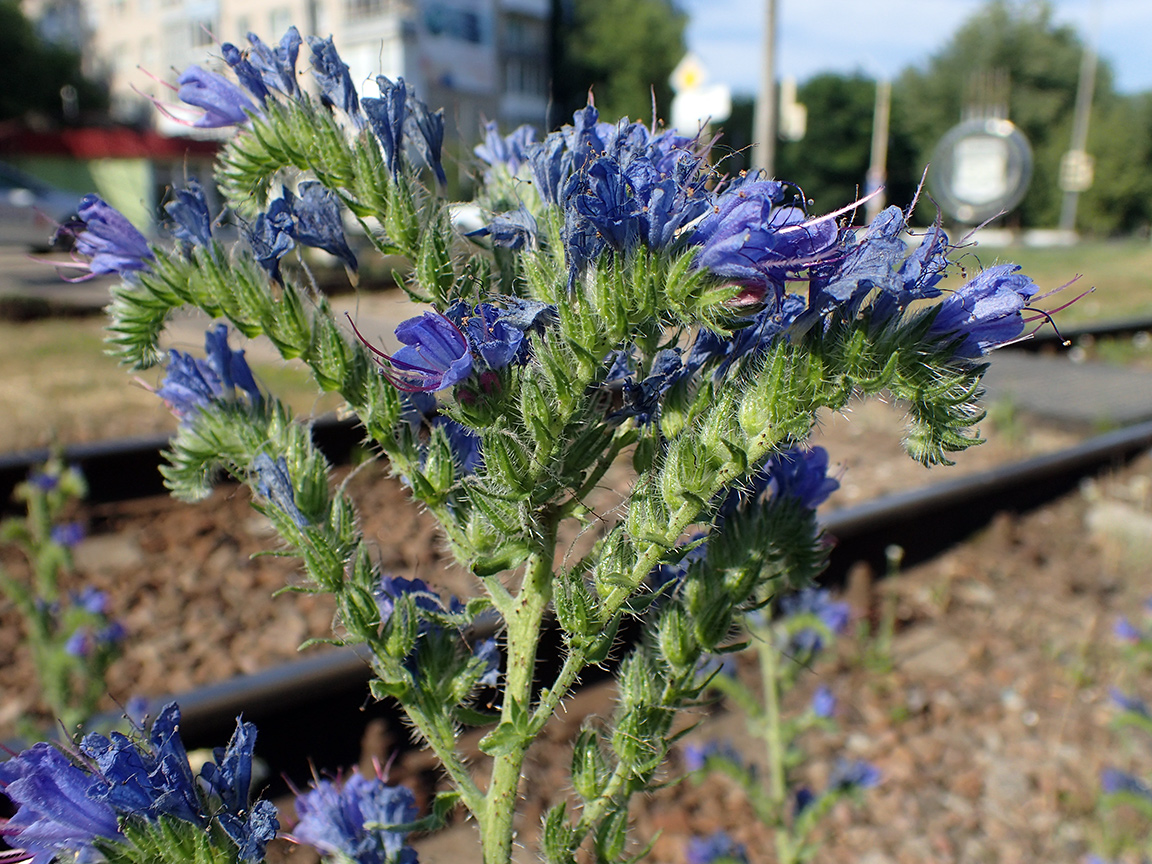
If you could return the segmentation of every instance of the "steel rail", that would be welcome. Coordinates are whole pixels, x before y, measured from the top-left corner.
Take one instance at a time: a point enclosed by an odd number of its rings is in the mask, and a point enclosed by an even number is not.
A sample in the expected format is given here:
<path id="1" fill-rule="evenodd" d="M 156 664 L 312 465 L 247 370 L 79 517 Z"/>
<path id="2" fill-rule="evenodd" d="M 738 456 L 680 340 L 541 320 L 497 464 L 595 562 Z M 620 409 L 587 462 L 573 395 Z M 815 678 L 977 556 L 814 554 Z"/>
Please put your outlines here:
<path id="1" fill-rule="evenodd" d="M 842 583 L 852 567 L 863 561 L 880 577 L 886 572 L 886 548 L 892 544 L 903 546 L 905 566 L 929 560 L 988 524 L 996 514 L 1007 511 L 1021 513 L 1046 504 L 1076 488 L 1085 478 L 1121 465 L 1152 448 L 1151 422 L 1102 435 L 1067 449 L 932 486 L 885 497 L 826 515 L 821 524 L 835 542 L 825 580 L 831 584 Z M 313 766 L 330 767 L 357 763 L 363 727 L 370 718 L 383 717 L 392 729 L 402 729 L 405 723 L 394 705 L 370 700 L 366 686 L 371 674 L 366 657 L 351 648 L 337 648 L 294 662 L 177 695 L 183 712 L 182 733 L 190 748 L 217 745 L 227 739 L 239 714 L 258 724 L 261 749 L 274 774 L 305 783 Z M 554 628 L 544 635 L 550 649 L 539 652 L 541 657 L 563 657 L 560 633 Z M 640 627 L 620 631 L 622 643 L 639 637 Z"/>

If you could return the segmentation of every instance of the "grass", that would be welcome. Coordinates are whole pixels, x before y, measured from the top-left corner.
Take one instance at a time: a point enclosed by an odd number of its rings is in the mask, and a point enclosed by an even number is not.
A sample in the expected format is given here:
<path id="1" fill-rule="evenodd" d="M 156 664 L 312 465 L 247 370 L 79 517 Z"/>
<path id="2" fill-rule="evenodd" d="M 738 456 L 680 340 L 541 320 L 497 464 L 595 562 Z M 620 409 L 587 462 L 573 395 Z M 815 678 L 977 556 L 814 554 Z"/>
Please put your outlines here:
<path id="1" fill-rule="evenodd" d="M 162 373 L 156 369 L 140 375 L 143 387 L 102 351 L 102 318 L 45 319 L 20 323 L 0 321 L 0 403 L 7 407 L 0 415 L 0 453 L 44 446 L 55 441 L 66 443 L 146 435 L 175 429 L 175 422 L 161 402 L 145 388 L 157 386 Z M 1045 291 L 1062 285 L 1080 273 L 1083 277 L 1067 291 L 1044 304 L 1050 308 L 1075 297 L 1082 290 L 1094 286 L 1097 290 L 1059 314 L 1059 321 L 1070 324 L 1152 315 L 1152 245 L 1142 241 L 1104 242 L 1092 241 L 1068 248 L 1038 249 L 1019 247 L 967 251 L 961 261 L 965 271 L 949 277 L 944 287 L 953 289 L 983 266 L 1004 261 L 1017 262 Z M 319 399 L 299 363 L 253 363 L 259 381 L 303 415 L 317 415 L 338 409 L 340 400 L 330 396 Z M 1145 346 L 1129 346 L 1098 349 L 1110 362 L 1148 362 Z"/>
<path id="2" fill-rule="evenodd" d="M 111 438 L 138 437 L 174 430 L 176 423 L 162 402 L 146 388 L 158 386 L 162 373 L 158 368 L 133 376 L 103 352 L 103 317 L 48 319 L 20 323 L 0 321 L 0 403 L 7 407 L 0 414 L 0 452 L 20 451 L 58 443 L 67 444 Z M 339 401 L 330 395 L 319 400 L 303 368 L 296 363 L 256 364 L 252 366 L 259 382 L 291 405 L 298 414 L 313 415 L 336 410 Z"/>
<path id="3" fill-rule="evenodd" d="M 1041 249 L 1016 246 L 999 249 L 972 250 L 962 263 L 978 266 L 1002 262 L 1015 262 L 1045 291 L 1057 288 L 1077 276 L 1081 277 L 1060 295 L 1049 299 L 1044 305 L 1051 309 L 1092 287 L 1096 290 L 1060 313 L 1058 321 L 1070 324 L 1109 321 L 1133 317 L 1152 317 L 1152 244 L 1146 241 L 1087 241 L 1071 247 Z"/>

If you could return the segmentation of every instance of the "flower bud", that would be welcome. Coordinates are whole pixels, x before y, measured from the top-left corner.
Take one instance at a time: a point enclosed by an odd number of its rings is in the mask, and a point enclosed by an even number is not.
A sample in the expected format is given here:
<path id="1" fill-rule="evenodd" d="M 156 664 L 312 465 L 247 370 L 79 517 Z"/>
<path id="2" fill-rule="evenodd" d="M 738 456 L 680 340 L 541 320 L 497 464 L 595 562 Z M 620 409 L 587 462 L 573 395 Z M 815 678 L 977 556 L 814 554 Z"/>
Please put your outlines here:
<path id="1" fill-rule="evenodd" d="M 591 801 L 602 793 L 609 771 L 600 744 L 598 736 L 593 730 L 585 728 L 581 731 L 574 745 L 571 772 L 573 787 L 584 801 Z"/>
<path id="2" fill-rule="evenodd" d="M 541 849 L 545 861 L 551 864 L 568 864 L 572 861 L 573 830 L 567 816 L 565 803 L 561 803 L 550 808 L 545 815 L 543 821 L 543 833 Z"/>
<path id="3" fill-rule="evenodd" d="M 596 605 L 596 600 L 584 585 L 582 578 L 578 575 L 567 574 L 557 577 L 554 587 L 554 605 L 557 618 L 570 644 L 576 647 L 583 647 L 587 645 L 590 638 L 600 631 L 600 623 Z"/>
<path id="4" fill-rule="evenodd" d="M 669 605 L 660 618 L 658 624 L 658 638 L 660 653 L 676 675 L 695 665 L 699 650 L 692 636 L 691 628 L 681 607 L 677 605 Z"/>

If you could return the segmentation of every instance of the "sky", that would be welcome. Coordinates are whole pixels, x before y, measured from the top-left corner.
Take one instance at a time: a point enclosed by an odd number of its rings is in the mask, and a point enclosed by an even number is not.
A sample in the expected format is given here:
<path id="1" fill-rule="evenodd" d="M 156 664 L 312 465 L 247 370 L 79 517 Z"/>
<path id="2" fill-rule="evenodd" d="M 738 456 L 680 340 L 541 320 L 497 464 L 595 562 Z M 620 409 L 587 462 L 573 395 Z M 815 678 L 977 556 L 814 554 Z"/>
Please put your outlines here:
<path id="1" fill-rule="evenodd" d="M 947 43 L 953 31 L 984 5 L 983 0 L 777 0 L 777 77 L 793 76 L 800 82 L 820 72 L 852 73 L 858 71 L 873 78 L 894 77 L 909 65 L 921 66 Z M 757 90 L 765 0 L 679 0 L 691 16 L 686 36 L 689 48 L 702 62 L 710 83 L 727 83 L 736 94 L 751 94 Z M 1086 40 L 1092 34 L 1096 17 L 1099 22 L 1098 52 L 1112 66 L 1117 91 L 1130 93 L 1152 90 L 1152 0 L 1052 0 L 1055 22 L 1075 25 Z"/>

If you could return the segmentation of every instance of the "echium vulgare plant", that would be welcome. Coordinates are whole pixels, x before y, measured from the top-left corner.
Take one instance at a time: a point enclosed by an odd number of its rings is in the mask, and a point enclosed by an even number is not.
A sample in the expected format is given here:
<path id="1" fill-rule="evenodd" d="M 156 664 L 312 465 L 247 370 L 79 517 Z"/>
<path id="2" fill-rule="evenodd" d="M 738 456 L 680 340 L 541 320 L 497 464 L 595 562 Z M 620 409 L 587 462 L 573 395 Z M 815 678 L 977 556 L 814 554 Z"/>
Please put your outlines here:
<path id="1" fill-rule="evenodd" d="M 16 486 L 15 497 L 26 505 L 26 516 L 0 519 L 0 548 L 11 546 L 19 549 L 26 561 L 26 577 L 0 566 L 0 595 L 20 613 L 26 629 L 26 639 L 36 671 L 42 701 L 65 728 L 72 729 L 90 718 L 107 689 L 104 674 L 119 654 L 126 629 L 109 615 L 107 594 L 89 585 L 78 591 L 63 591 L 64 576 L 73 569 L 72 548 L 84 538 L 84 524 L 71 519 L 77 500 L 86 496 L 86 483 L 80 471 L 54 456 L 31 473 L 28 480 Z M 22 722 L 24 733 L 34 728 L 30 716 Z"/>
<path id="2" fill-rule="evenodd" d="M 618 700 L 612 718 L 579 734 L 572 757 L 572 798 L 544 816 L 540 854 L 546 861 L 620 861 L 635 853 L 627 834 L 629 798 L 651 786 L 673 738 L 674 718 L 701 695 L 700 657 L 724 649 L 740 616 L 814 580 L 826 556 L 813 511 L 763 499 L 720 516 L 723 501 L 773 478 L 775 458 L 804 444 L 820 408 L 842 409 L 853 394 L 887 392 L 908 404 L 907 451 L 929 466 L 975 443 L 985 352 L 1021 335 L 1038 288 L 1011 265 L 990 267 L 948 293 L 941 286 L 952 248 L 938 225 L 909 253 L 902 239 L 908 214 L 891 207 L 865 228 L 851 228 L 852 208 L 818 217 L 785 182 L 753 174 L 729 177 L 710 166 L 702 141 L 632 122 L 602 123 L 592 103 L 543 140 L 525 128 L 503 137 L 491 126 L 477 154 L 485 163 L 478 203 L 489 212 L 486 228 L 462 236 L 442 195 L 444 117 L 415 98 L 404 81 L 378 77 L 379 96 L 362 99 L 330 39 L 308 38 L 318 98 L 301 87 L 295 65 L 304 42 L 293 28 L 275 48 L 250 35 L 251 48 L 222 50 L 237 80 L 186 71 L 180 93 L 205 112 L 196 125 L 235 124 L 214 178 L 246 235 L 231 249 L 217 240 L 201 188 L 192 184 L 169 203 L 176 244 L 149 244 L 105 202 L 90 196 L 70 230 L 93 268 L 122 274 L 111 308 L 110 348 L 138 371 L 165 362 L 158 345 L 169 315 L 192 306 L 221 321 L 209 334 L 207 360 L 172 352 L 161 392 L 182 418 L 163 473 L 177 497 L 202 498 L 222 471 L 250 485 L 286 549 L 303 560 L 311 591 L 333 593 L 339 609 L 335 640 L 366 645 L 375 675 L 371 693 L 398 701 L 453 786 L 436 797 L 425 825 L 462 805 L 478 823 L 485 864 L 508 864 L 524 754 L 587 668 L 620 655 Z M 444 601 L 428 585 L 379 573 L 346 489 L 330 481 L 330 467 L 283 403 L 257 388 L 226 341 L 229 327 L 248 339 L 265 335 L 284 357 L 303 360 L 320 390 L 338 393 L 418 504 L 437 519 L 453 558 L 476 578 L 476 598 Z M 412 264 L 402 288 L 422 307 L 395 331 L 401 348 L 387 354 L 370 331 L 360 336 L 281 260 L 296 244 L 324 249 L 355 271 L 358 261 L 343 224 L 357 223 L 371 253 L 405 256 Z M 629 461 L 636 474 L 613 521 L 589 510 L 588 497 L 618 460 Z M 564 637 L 559 669 L 546 680 L 536 678 L 541 632 L 552 618 Z M 463 727 L 491 726 L 479 746 L 493 758 L 488 776 L 478 776 L 456 745 Z M 585 555 L 557 539 L 568 522 L 601 532 Z M 642 619 L 644 636 L 635 647 L 615 646 L 614 637 L 624 618 Z M 498 647 L 473 635 L 480 617 L 498 622 Z"/>

